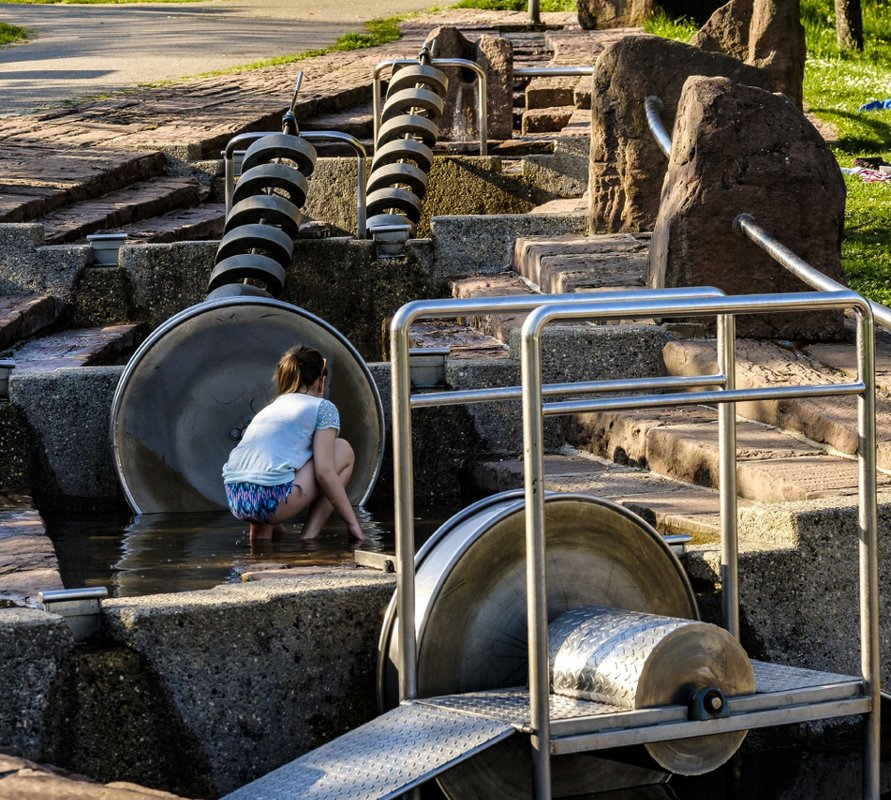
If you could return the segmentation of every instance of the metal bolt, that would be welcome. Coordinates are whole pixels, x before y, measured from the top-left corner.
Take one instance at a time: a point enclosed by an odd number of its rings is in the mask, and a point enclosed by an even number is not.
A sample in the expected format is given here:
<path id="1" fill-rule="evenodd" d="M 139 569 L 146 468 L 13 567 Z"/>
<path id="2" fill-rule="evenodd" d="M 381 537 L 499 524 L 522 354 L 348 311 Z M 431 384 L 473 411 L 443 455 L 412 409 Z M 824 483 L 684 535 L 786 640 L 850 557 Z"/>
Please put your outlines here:
<path id="1" fill-rule="evenodd" d="M 724 703 L 722 697 L 716 694 L 707 698 L 707 703 L 709 710 L 716 713 L 722 710 Z"/>
<path id="2" fill-rule="evenodd" d="M 242 429 L 237 427 L 231 429 L 228 433 L 228 437 L 231 441 L 236 442 L 240 441 L 242 437 Z"/>

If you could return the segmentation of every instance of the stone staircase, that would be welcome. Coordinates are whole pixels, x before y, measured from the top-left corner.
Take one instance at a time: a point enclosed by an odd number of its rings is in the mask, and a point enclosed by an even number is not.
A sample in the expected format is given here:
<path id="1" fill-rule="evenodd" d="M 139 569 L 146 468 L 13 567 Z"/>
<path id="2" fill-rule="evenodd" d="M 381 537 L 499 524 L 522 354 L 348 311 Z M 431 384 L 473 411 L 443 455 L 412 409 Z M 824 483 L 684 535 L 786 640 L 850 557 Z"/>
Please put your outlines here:
<path id="1" fill-rule="evenodd" d="M 580 414 L 560 418 L 560 438 L 565 444 L 546 457 L 547 487 L 557 490 L 592 493 L 625 504 L 668 533 L 686 532 L 713 541 L 718 532 L 718 493 L 719 456 L 716 409 L 704 406 Z M 818 500 L 849 502 L 857 495 L 858 473 L 854 455 L 857 442 L 855 401 L 851 398 L 820 398 L 737 404 L 738 455 L 737 478 L 740 509 L 756 505 Z M 476 297 L 642 288 L 645 284 L 648 235 L 621 234 L 517 239 L 510 271 L 462 278 L 451 283 L 454 297 Z M 737 387 L 806 383 L 836 383 L 853 380 L 854 350 L 852 344 L 820 344 L 797 347 L 789 343 L 739 340 L 736 375 Z M 698 325 L 629 324 L 628 335 L 658 363 L 659 374 L 684 376 L 717 372 L 714 340 L 679 337 L 702 331 Z M 879 337 L 877 359 L 878 464 L 881 470 L 891 470 L 891 360 L 891 337 Z M 506 452 L 503 458 L 476 464 L 473 477 L 480 490 L 496 491 L 523 486 L 522 463 Z M 525 315 L 464 319 L 466 324 L 493 343 L 501 343 L 502 355 L 517 354 L 518 332 Z M 599 341 L 597 337 L 620 333 L 623 326 L 578 323 L 563 327 L 562 334 L 577 339 L 577 349 Z M 579 379 L 573 372 L 585 358 L 583 352 L 569 363 L 567 375 L 560 375 L 560 367 L 546 380 Z M 619 363 L 618 371 L 603 377 L 637 377 L 632 368 Z M 879 490 L 891 488 L 891 477 L 879 472 Z M 445 346 L 458 327 L 441 334 L 437 345 Z M 644 335 L 660 331 L 665 338 Z"/>

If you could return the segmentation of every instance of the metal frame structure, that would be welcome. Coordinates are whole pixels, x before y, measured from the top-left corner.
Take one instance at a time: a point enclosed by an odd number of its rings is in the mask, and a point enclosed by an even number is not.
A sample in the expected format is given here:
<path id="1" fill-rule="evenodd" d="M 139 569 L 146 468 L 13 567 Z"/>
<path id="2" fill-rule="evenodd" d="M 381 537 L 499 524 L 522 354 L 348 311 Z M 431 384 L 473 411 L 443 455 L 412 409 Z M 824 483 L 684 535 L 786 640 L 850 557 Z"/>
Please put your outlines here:
<path id="1" fill-rule="evenodd" d="M 430 66 L 439 67 L 458 67 L 468 69 L 475 73 L 478 82 L 477 103 L 477 120 L 480 142 L 480 156 L 486 156 L 488 151 L 487 102 L 487 79 L 485 71 L 475 62 L 471 60 L 458 58 L 434 58 L 429 61 Z M 372 81 L 374 140 L 376 145 L 379 130 L 382 110 L 381 73 L 389 67 L 418 65 L 419 61 L 415 59 L 388 59 L 378 63 L 373 70 Z"/>
<path id="2" fill-rule="evenodd" d="M 863 756 L 863 798 L 879 798 L 879 653 L 873 313 L 869 302 L 842 287 L 832 291 L 726 297 L 710 288 L 410 302 L 397 312 L 391 326 L 396 534 L 399 689 L 402 702 L 417 699 L 417 646 L 415 620 L 411 415 L 412 408 L 522 398 L 523 411 L 529 652 L 528 732 L 533 745 L 533 792 L 537 800 L 551 800 L 550 757 L 554 755 L 852 715 L 865 715 L 867 732 Z M 548 625 L 546 604 L 543 417 L 594 411 L 708 404 L 719 405 L 721 545 L 724 627 L 739 636 L 738 568 L 736 502 L 736 402 L 804 397 L 852 395 L 858 397 L 859 532 L 861 676 L 854 677 L 755 663 L 756 674 L 774 673 L 776 688 L 729 699 L 727 718 L 693 721 L 684 705 L 627 712 L 609 708 L 552 720 L 547 647 Z M 541 384 L 541 337 L 546 326 L 557 321 L 603 321 L 678 317 L 718 317 L 719 374 L 692 378 L 627 379 L 571 384 Z M 832 309 L 852 310 L 857 320 L 857 380 L 846 383 L 735 389 L 735 315 L 821 311 Z M 422 318 L 511 313 L 530 311 L 522 327 L 521 386 L 412 395 L 409 378 L 409 327 Z M 633 391 L 649 393 L 628 396 L 594 397 L 590 395 Z M 573 395 L 573 399 L 544 402 L 555 395 Z M 802 683 L 794 677 L 804 672 L 810 677 Z"/>
<path id="3" fill-rule="evenodd" d="M 364 145 L 356 138 L 348 134 L 335 131 L 300 131 L 300 137 L 310 141 L 321 141 L 340 142 L 349 145 L 356 152 L 357 160 L 357 227 L 356 238 L 361 239 L 366 238 L 365 224 L 366 218 L 366 151 Z M 223 152 L 224 164 L 225 205 L 227 215 L 231 208 L 236 179 L 235 160 L 236 146 L 246 145 L 267 136 L 280 135 L 282 131 L 267 131 L 265 132 L 252 132 L 239 134 L 230 139 Z"/>

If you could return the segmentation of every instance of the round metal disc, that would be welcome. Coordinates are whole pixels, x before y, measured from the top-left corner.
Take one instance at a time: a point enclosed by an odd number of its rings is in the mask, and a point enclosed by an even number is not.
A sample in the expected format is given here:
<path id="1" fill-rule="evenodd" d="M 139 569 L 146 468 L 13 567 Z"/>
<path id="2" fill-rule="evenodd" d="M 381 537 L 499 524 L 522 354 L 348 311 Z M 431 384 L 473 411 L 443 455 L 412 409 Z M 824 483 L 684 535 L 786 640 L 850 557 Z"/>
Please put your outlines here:
<path id="1" fill-rule="evenodd" d="M 389 213 L 394 209 L 402 211 L 411 222 L 416 223 L 420 220 L 421 215 L 420 208 L 420 198 L 407 189 L 395 188 L 386 188 L 374 191 L 368 194 L 366 200 L 366 207 L 369 218 L 380 214 Z"/>
<path id="2" fill-rule="evenodd" d="M 421 86 L 427 87 L 437 94 L 444 96 L 447 90 L 448 82 L 447 74 L 437 68 L 429 65 L 419 64 L 400 67 L 394 71 L 388 82 L 387 95 L 406 89 Z"/>
<path id="3" fill-rule="evenodd" d="M 526 685 L 528 679 L 525 568 L 525 502 L 517 491 L 492 497 L 448 521 L 431 538 L 416 558 L 416 624 L 418 643 L 418 688 L 420 697 Z M 585 495 L 553 494 L 545 500 L 548 603 L 549 620 L 580 606 L 599 605 L 690 619 L 699 619 L 693 591 L 680 563 L 656 531 L 623 506 Z M 448 796 L 458 798 L 531 798 L 530 764 L 527 743 L 511 739 L 494 748 L 489 756 L 470 759 L 445 773 L 439 779 Z M 654 771 L 636 768 L 641 773 L 632 779 L 626 773 L 627 764 L 605 772 L 594 758 L 586 779 L 577 775 L 578 760 L 561 757 L 552 761 L 555 785 L 571 785 L 573 794 L 585 794 L 626 785 L 625 780 L 651 782 L 660 779 Z M 396 704 L 396 671 L 395 604 L 391 604 L 384 621 L 379 658 L 379 694 L 386 708 Z"/>
<path id="4" fill-rule="evenodd" d="M 413 161 L 422 171 L 427 172 L 431 169 L 433 158 L 433 151 L 422 142 L 414 139 L 397 139 L 383 144 L 377 144 L 371 167 L 372 172 L 387 164 L 392 164 L 401 161 Z"/>
<path id="5" fill-rule="evenodd" d="M 437 122 L 442 118 L 444 101 L 441 96 L 430 90 L 421 88 L 414 88 L 404 90 L 388 95 L 381 113 L 381 121 L 384 122 L 396 116 L 403 114 L 412 114 L 414 109 L 423 109 L 432 121 Z"/>
<path id="6" fill-rule="evenodd" d="M 236 203 L 230 210 L 227 216 L 224 230 L 228 232 L 243 225 L 258 224 L 274 225 L 282 230 L 289 236 L 293 238 L 298 234 L 302 215 L 300 209 L 282 196 L 261 194 L 246 198 Z"/>
<path id="7" fill-rule="evenodd" d="M 116 468 L 127 500 L 136 513 L 192 511 L 226 508 L 221 469 L 244 427 L 257 412 L 274 398 L 273 372 L 281 353 L 298 342 L 317 349 L 328 358 L 330 398 L 341 414 L 341 436 L 351 443 L 357 457 L 347 494 L 355 504 L 365 503 L 379 475 L 384 443 L 384 418 L 379 394 L 367 366 L 350 342 L 330 324 L 298 307 L 270 298 L 236 296 L 210 300 L 182 311 L 154 331 L 137 350 L 123 372 L 114 397 L 111 415 L 111 433 Z"/>
<path id="8" fill-rule="evenodd" d="M 264 137 L 252 143 L 245 152 L 242 164 L 242 171 L 246 171 L 256 166 L 269 163 L 279 159 L 292 161 L 307 178 L 313 173 L 316 156 L 316 151 L 312 144 L 301 137 L 282 133 Z"/>
<path id="9" fill-rule="evenodd" d="M 255 253 L 245 253 L 228 257 L 216 264 L 211 274 L 208 285 L 208 294 L 225 285 L 234 283 L 247 279 L 253 279 L 263 281 L 266 286 L 266 290 L 273 296 L 278 296 L 283 288 L 286 276 L 285 270 L 278 262 L 266 256 Z"/>
<path id="10" fill-rule="evenodd" d="M 383 165 L 371 173 L 365 191 L 370 194 L 376 190 L 400 185 L 407 186 L 419 199 L 425 195 L 427 188 L 427 174 L 412 164 L 402 163 Z"/>
<path id="11" fill-rule="evenodd" d="M 379 129 L 377 143 L 381 145 L 393 140 L 400 139 L 410 136 L 420 140 L 430 148 L 435 144 L 439 133 L 439 126 L 426 117 L 414 114 L 404 114 L 393 118 L 381 124 Z"/>
<path id="12" fill-rule="evenodd" d="M 263 252 L 286 268 L 291 265 L 294 243 L 290 236 L 281 230 L 270 225 L 254 224 L 246 224 L 233 229 L 224 234 L 217 249 L 215 260 L 219 262 L 231 256 L 253 252 L 258 250 Z"/>
<path id="13" fill-rule="evenodd" d="M 298 207 L 303 206 L 308 190 L 308 181 L 300 171 L 288 165 L 271 163 L 257 166 L 243 172 L 239 178 L 234 190 L 232 200 L 234 204 L 242 200 L 265 192 L 284 197 Z"/>

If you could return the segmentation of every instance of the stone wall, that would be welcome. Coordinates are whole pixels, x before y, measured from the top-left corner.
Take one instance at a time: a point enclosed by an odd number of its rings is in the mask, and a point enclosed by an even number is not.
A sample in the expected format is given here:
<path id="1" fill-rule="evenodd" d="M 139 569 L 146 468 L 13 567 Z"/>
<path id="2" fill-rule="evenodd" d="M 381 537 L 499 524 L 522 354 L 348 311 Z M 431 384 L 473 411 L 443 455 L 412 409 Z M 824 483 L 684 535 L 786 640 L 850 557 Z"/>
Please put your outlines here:
<path id="1" fill-rule="evenodd" d="M 310 576 L 220 587 L 207 591 L 103 601 L 103 642 L 75 648 L 67 624 L 58 616 L 31 609 L 0 609 L 0 752 L 79 771 L 104 782 L 129 781 L 190 796 L 212 797 L 222 795 L 375 716 L 375 666 L 377 641 L 385 608 L 395 585 L 393 577 L 372 570 L 338 570 Z"/>

